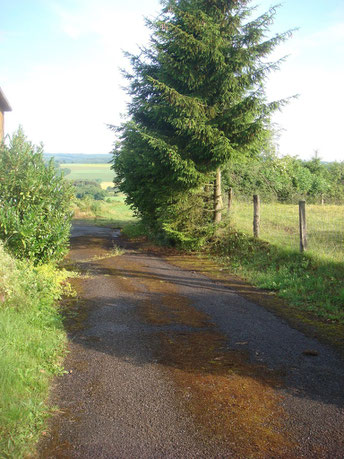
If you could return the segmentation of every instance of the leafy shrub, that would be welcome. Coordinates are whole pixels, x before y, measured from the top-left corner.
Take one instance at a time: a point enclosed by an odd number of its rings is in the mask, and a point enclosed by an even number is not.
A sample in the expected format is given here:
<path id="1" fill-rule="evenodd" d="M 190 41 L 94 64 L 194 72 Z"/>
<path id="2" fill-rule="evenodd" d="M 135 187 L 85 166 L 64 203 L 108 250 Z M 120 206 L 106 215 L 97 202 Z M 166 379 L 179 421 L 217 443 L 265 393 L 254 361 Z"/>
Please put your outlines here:
<path id="1" fill-rule="evenodd" d="M 67 251 L 72 213 L 71 212 L 72 187 L 57 171 L 52 161 L 47 164 L 44 163 L 42 146 L 36 147 L 29 142 L 20 128 L 11 138 L 8 146 L 3 143 L 0 147 L 0 236 L 8 250 L 18 258 L 26 258 L 37 264 L 61 259 Z"/>
<path id="2" fill-rule="evenodd" d="M 100 202 L 95 200 L 91 197 L 91 196 L 87 195 L 82 198 L 75 200 L 75 208 L 74 215 L 80 212 L 87 215 L 94 217 L 100 212 Z"/>
<path id="3" fill-rule="evenodd" d="M 214 235 L 215 227 L 212 219 L 213 213 L 206 208 L 206 203 L 203 194 L 196 192 L 183 197 L 182 199 L 176 199 L 174 203 L 169 206 L 162 214 L 162 224 L 161 224 L 166 242 L 175 246 L 181 249 L 192 250 L 200 250 L 210 238 Z"/>

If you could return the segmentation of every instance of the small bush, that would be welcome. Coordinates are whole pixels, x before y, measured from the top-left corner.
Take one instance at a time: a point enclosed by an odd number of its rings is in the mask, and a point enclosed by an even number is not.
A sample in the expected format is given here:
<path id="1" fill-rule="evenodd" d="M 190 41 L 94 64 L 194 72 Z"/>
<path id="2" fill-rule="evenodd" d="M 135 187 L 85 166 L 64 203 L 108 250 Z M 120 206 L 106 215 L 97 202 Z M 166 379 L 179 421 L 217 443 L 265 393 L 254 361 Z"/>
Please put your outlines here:
<path id="1" fill-rule="evenodd" d="M 60 260 L 67 252 L 72 214 L 71 209 L 71 202 L 73 195 L 73 190 L 71 186 L 55 168 L 53 161 L 45 165 L 42 147 L 37 147 L 28 142 L 23 132 L 20 128 L 10 139 L 9 146 L 1 143 L 0 150 L 0 239 L 3 240 L 8 250 L 18 258 L 27 258 L 36 264 Z"/>

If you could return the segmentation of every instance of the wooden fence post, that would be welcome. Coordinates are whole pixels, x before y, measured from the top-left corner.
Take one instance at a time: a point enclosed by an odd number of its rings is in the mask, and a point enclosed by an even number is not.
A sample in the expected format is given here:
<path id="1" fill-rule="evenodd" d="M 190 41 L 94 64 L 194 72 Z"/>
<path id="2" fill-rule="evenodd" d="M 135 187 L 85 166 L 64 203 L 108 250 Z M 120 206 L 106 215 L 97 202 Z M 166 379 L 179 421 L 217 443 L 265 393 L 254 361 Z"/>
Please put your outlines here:
<path id="1" fill-rule="evenodd" d="M 221 184 L 221 170 L 219 167 L 216 171 L 216 176 L 214 190 L 214 221 L 215 223 L 219 223 L 221 222 L 222 212 L 222 205 Z"/>
<path id="2" fill-rule="evenodd" d="M 300 237 L 300 251 L 303 252 L 307 249 L 307 237 L 306 216 L 306 202 L 304 201 L 299 201 L 299 217 Z"/>
<path id="3" fill-rule="evenodd" d="M 253 223 L 253 233 L 255 238 L 259 238 L 260 222 L 260 200 L 259 195 L 253 195 L 254 212 Z"/>
<path id="4" fill-rule="evenodd" d="M 229 216 L 230 210 L 232 205 L 233 195 L 232 187 L 230 187 L 228 191 L 228 200 L 227 213 Z"/>

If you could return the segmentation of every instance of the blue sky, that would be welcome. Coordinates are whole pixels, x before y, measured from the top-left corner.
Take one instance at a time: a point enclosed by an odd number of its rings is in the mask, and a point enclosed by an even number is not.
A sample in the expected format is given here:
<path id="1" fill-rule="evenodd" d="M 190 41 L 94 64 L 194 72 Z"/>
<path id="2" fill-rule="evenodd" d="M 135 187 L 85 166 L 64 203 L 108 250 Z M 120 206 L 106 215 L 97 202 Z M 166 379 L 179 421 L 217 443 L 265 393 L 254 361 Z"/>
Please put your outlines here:
<path id="1" fill-rule="evenodd" d="M 143 15 L 154 17 L 160 10 L 159 0 L 129 0 L 125 2 L 116 0 L 0 0 L 0 84 L 13 108 L 6 118 L 6 131 L 11 133 L 21 124 L 29 138 L 36 143 L 43 141 L 46 152 L 105 153 L 111 150 L 115 135 L 106 128 L 106 124 L 119 124 L 128 98 L 120 86 L 124 84 L 118 69 L 126 65 L 121 50 L 135 51 L 139 45 L 147 42 L 149 33 L 144 24 Z M 279 71 L 271 76 L 266 87 L 269 100 L 281 98 L 298 93 L 300 97 L 273 118 L 280 128 L 278 140 L 280 154 L 294 154 L 309 159 L 317 149 L 324 160 L 344 160 L 344 149 L 342 141 L 344 94 L 344 0 L 285 0 L 277 13 L 272 32 L 279 32 L 293 28 L 299 28 L 290 40 L 281 46 L 274 55 L 275 59 L 288 54 L 289 58 Z M 257 5 L 257 14 L 269 8 L 274 2 L 263 0 L 251 4 Z"/>

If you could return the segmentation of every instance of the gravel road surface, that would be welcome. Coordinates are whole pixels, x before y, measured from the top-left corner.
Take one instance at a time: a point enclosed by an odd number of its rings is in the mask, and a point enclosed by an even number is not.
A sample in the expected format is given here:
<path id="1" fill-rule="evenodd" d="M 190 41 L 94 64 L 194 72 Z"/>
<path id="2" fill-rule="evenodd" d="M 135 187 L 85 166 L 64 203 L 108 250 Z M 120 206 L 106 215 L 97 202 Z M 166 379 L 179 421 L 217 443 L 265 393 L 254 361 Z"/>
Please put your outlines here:
<path id="1" fill-rule="evenodd" d="M 162 258 L 123 241 L 114 229 L 80 225 L 73 228 L 69 261 L 82 275 L 73 281 L 79 297 L 67 303 L 66 321 L 69 337 L 69 351 L 65 363 L 66 374 L 56 379 L 51 402 L 59 408 L 39 446 L 38 457 L 43 458 L 271 458 L 344 458 L 344 362 L 332 349 L 292 328 L 285 322 L 263 308 L 245 299 L 219 281 L 214 281 L 193 271 L 176 267 Z M 113 243 L 124 247 L 124 252 L 119 255 L 113 251 Z"/>

